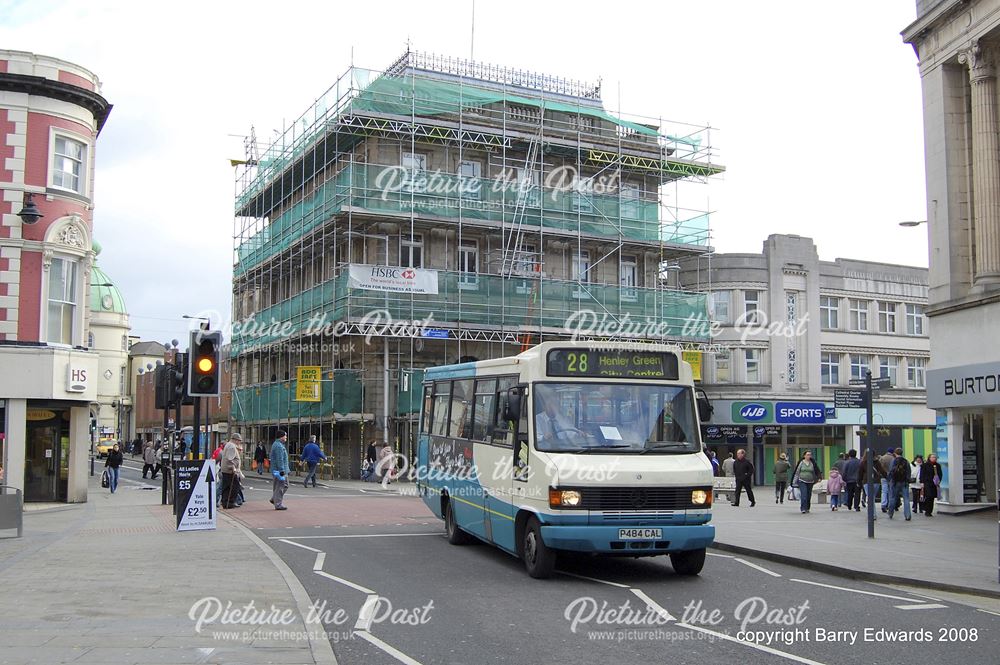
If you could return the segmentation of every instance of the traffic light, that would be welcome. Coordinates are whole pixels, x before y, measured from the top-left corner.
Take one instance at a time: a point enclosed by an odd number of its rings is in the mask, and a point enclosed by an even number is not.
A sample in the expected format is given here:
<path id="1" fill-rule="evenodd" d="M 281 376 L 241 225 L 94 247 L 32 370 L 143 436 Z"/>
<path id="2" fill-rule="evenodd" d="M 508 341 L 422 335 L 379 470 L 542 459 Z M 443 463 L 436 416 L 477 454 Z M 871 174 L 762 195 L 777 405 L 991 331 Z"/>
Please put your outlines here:
<path id="1" fill-rule="evenodd" d="M 175 356 L 174 368 L 170 373 L 170 378 L 172 389 L 170 393 L 171 406 L 175 407 L 179 404 L 185 406 L 193 404 L 193 399 L 186 389 L 188 384 L 188 354 L 177 352 Z"/>
<path id="2" fill-rule="evenodd" d="M 222 342 L 222 333 L 218 331 L 192 331 L 190 337 L 188 377 L 188 394 L 195 397 L 204 396 L 219 396 L 221 392 L 221 372 L 220 361 Z"/>

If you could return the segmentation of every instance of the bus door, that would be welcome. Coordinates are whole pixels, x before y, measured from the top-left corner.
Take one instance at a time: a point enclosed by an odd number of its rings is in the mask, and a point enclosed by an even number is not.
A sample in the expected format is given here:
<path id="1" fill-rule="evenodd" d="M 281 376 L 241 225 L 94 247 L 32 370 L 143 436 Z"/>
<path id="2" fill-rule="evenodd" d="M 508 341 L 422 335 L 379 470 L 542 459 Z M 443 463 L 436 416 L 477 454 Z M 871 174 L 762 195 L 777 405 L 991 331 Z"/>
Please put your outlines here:
<path id="1" fill-rule="evenodd" d="M 494 397 L 494 413 L 489 439 L 489 459 L 490 468 L 480 472 L 489 477 L 488 485 L 484 482 L 486 490 L 485 511 L 489 539 L 498 545 L 510 551 L 515 551 L 514 532 L 514 515 L 518 498 L 512 492 L 512 483 L 517 432 L 514 424 L 504 418 L 505 407 L 508 390 L 516 385 L 516 379 L 512 377 L 500 377 L 496 382 Z M 522 412 L 522 416 L 526 421 L 526 412 Z"/>

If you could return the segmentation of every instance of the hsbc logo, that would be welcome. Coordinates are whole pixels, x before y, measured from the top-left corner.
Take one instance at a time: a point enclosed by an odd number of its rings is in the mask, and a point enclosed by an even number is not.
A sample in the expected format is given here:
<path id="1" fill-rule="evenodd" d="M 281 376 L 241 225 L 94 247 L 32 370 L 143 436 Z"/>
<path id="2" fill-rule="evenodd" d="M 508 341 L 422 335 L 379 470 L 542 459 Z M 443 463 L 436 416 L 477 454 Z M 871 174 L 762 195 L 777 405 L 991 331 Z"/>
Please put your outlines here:
<path id="1" fill-rule="evenodd" d="M 402 271 L 401 276 L 402 278 L 407 279 L 413 279 L 415 276 L 415 272 L 412 270 L 407 269 L 409 270 L 406 270 Z"/>

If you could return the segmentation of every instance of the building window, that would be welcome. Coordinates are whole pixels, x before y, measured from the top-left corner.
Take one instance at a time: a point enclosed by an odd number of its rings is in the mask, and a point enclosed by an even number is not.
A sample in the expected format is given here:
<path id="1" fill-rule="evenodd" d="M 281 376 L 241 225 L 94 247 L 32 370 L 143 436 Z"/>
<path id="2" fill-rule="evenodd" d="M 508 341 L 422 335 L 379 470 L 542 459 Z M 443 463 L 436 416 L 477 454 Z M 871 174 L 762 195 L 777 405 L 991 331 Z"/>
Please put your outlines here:
<path id="1" fill-rule="evenodd" d="M 77 295 L 77 263 L 67 259 L 53 258 L 49 270 L 47 341 L 51 343 L 72 344 Z"/>
<path id="2" fill-rule="evenodd" d="M 636 301 L 638 297 L 638 293 L 636 287 L 638 286 L 637 279 L 638 275 L 637 264 L 637 260 L 635 256 L 623 256 L 621 262 L 621 273 L 620 277 L 621 287 L 621 300 Z"/>
<path id="3" fill-rule="evenodd" d="M 878 329 L 880 333 L 894 334 L 896 331 L 896 307 L 895 303 L 883 302 L 878 302 Z"/>
<path id="4" fill-rule="evenodd" d="M 515 169 L 517 181 L 517 191 L 516 206 L 530 207 L 534 208 L 540 206 L 540 192 L 541 184 L 540 172 L 537 170 L 519 167 Z"/>
<path id="5" fill-rule="evenodd" d="M 715 368 L 715 383 L 729 383 L 732 381 L 731 362 L 731 351 L 728 349 L 721 349 L 716 351 L 714 356 Z"/>
<path id="6" fill-rule="evenodd" d="M 94 348 L 95 340 L 94 335 L 92 332 L 88 333 L 88 345 L 87 343 L 88 348 Z"/>
<path id="7" fill-rule="evenodd" d="M 591 267 L 589 250 L 578 250 L 573 257 L 571 279 L 575 281 L 585 283 L 590 281 L 590 271 Z"/>
<path id="8" fill-rule="evenodd" d="M 128 340 L 127 335 L 123 335 L 122 337 L 121 344 L 121 350 L 123 351 L 127 351 L 128 349 Z"/>
<path id="9" fill-rule="evenodd" d="M 593 179 L 589 177 L 573 176 L 571 188 L 571 211 L 576 212 L 589 213 L 593 211 L 593 205 L 591 201 L 591 196 L 593 192 Z"/>
<path id="10" fill-rule="evenodd" d="M 850 354 L 851 379 L 864 379 L 867 371 L 869 371 L 870 365 L 870 359 L 867 355 L 857 354 Z"/>
<path id="11" fill-rule="evenodd" d="M 51 185 L 55 187 L 72 191 L 81 194 L 85 194 L 86 151 L 87 145 L 81 142 L 56 134 L 54 134 Z"/>
<path id="12" fill-rule="evenodd" d="M 623 183 L 620 190 L 621 202 L 621 217 L 627 219 L 640 219 L 640 207 L 639 203 L 641 196 L 641 191 L 638 185 L 626 183 Z"/>
<path id="13" fill-rule="evenodd" d="M 709 308 L 709 314 L 712 320 L 721 323 L 728 323 L 730 319 L 730 301 L 731 299 L 729 291 L 717 291 L 709 294 L 708 302 Z"/>
<path id="14" fill-rule="evenodd" d="M 898 376 L 898 358 L 890 356 L 880 356 L 879 377 L 889 377 L 891 387 L 896 387 L 898 384 L 897 380 Z"/>
<path id="15" fill-rule="evenodd" d="M 839 373 L 841 358 L 841 354 L 837 353 L 827 353 L 821 353 L 821 381 L 822 385 L 840 385 L 840 380 Z"/>
<path id="16" fill-rule="evenodd" d="M 748 324 L 757 324 L 759 320 L 760 291 L 756 290 L 748 290 L 744 292 L 744 322 Z"/>
<path id="17" fill-rule="evenodd" d="M 477 161 L 461 161 L 458 165 L 458 173 L 461 185 L 461 197 L 467 199 L 479 199 L 481 190 L 481 163 Z"/>
<path id="18" fill-rule="evenodd" d="M 422 264 L 423 248 L 423 242 L 421 234 L 414 234 L 411 236 L 405 235 L 401 236 L 400 243 L 400 267 L 422 268 Z"/>
<path id="19" fill-rule="evenodd" d="M 512 271 L 516 274 L 533 274 L 538 272 L 538 259 L 535 246 L 531 244 L 522 243 L 519 249 L 513 252 L 512 265 Z"/>
<path id="20" fill-rule="evenodd" d="M 478 283 L 478 242 L 474 239 L 462 239 L 459 244 L 458 268 L 460 273 L 458 284 L 460 288 L 475 288 Z"/>
<path id="21" fill-rule="evenodd" d="M 853 331 L 868 331 L 868 312 L 869 302 L 864 300 L 849 299 L 850 311 L 850 329 Z"/>
<path id="22" fill-rule="evenodd" d="M 409 193 L 420 193 L 424 191 L 425 187 L 425 180 L 422 172 L 427 170 L 427 156 L 419 153 L 403 152 L 400 166 L 407 170 L 400 187 L 401 191 Z"/>
<path id="23" fill-rule="evenodd" d="M 760 369 L 761 357 L 761 351 L 758 349 L 745 349 L 745 369 L 746 383 L 761 383 Z"/>
<path id="24" fill-rule="evenodd" d="M 906 304 L 906 322 L 908 335 L 924 335 L 924 308 L 920 305 Z"/>
<path id="25" fill-rule="evenodd" d="M 907 358 L 907 375 L 908 385 L 912 388 L 925 388 L 925 360 L 922 358 Z"/>
<path id="26" fill-rule="evenodd" d="M 119 377 L 119 396 L 122 396 L 126 394 L 125 384 L 126 374 L 126 370 L 125 366 L 120 366 Z"/>
<path id="27" fill-rule="evenodd" d="M 835 330 L 839 329 L 839 309 L 840 299 L 835 297 L 825 296 L 820 296 L 821 318 L 821 328 L 827 330 Z"/>

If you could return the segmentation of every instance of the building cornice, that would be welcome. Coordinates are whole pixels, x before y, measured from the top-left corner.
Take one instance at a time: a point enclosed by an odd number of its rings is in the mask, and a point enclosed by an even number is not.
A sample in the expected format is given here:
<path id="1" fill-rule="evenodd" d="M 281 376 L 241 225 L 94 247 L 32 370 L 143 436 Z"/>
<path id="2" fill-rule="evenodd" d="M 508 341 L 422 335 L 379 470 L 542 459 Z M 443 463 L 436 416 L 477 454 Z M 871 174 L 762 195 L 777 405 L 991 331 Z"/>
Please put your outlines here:
<path id="1" fill-rule="evenodd" d="M 30 95 L 47 97 L 74 104 L 88 110 L 93 114 L 97 133 L 99 134 L 109 116 L 112 106 L 104 97 L 97 93 L 74 85 L 38 76 L 0 72 L 0 90 L 29 94 Z"/>
<path id="2" fill-rule="evenodd" d="M 1000 303 L 1000 292 L 987 295 L 972 295 L 959 298 L 953 299 L 927 306 L 924 313 L 929 317 L 934 317 L 991 304 Z"/>

